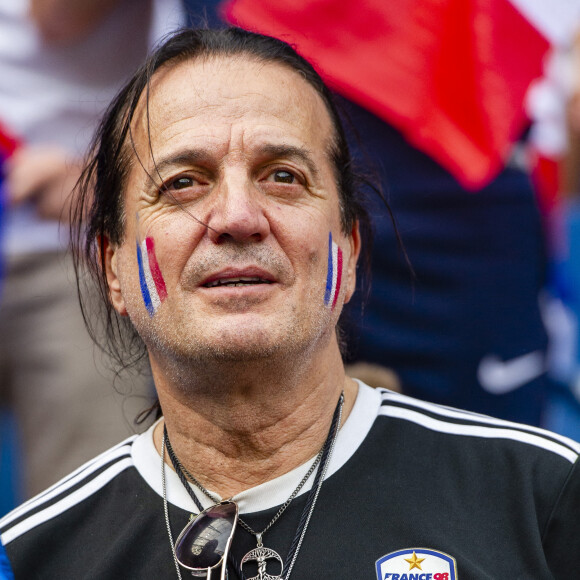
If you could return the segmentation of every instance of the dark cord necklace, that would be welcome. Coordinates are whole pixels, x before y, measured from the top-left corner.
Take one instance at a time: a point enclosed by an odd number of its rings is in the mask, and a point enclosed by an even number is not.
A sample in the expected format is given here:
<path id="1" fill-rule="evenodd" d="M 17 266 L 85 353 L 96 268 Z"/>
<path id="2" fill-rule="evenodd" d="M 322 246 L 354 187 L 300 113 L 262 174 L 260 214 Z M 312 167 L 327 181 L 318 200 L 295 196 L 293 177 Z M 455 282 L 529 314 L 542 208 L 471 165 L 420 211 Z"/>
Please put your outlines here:
<path id="1" fill-rule="evenodd" d="M 297 487 L 266 527 L 259 533 L 255 532 L 246 522 L 238 518 L 241 527 L 256 537 L 258 545 L 256 549 L 249 552 L 242 561 L 241 565 L 237 562 L 230 551 L 228 555 L 228 562 L 241 580 L 247 580 L 242 568 L 245 561 L 257 560 L 253 553 L 268 554 L 270 558 L 277 559 L 282 563 L 280 556 L 274 551 L 263 547 L 262 536 L 278 519 L 297 495 L 313 472 L 319 465 L 293 540 L 279 576 L 271 576 L 265 573 L 265 559 L 262 558 L 259 574 L 256 578 L 268 578 L 288 580 L 292 571 L 316 502 L 328 465 L 340 426 L 345 394 L 341 393 L 326 440 L 312 465 Z M 205 488 L 180 462 L 172 448 L 165 424 L 164 427 L 164 443 L 173 466 L 182 484 L 200 512 L 203 511 L 203 506 L 188 483 L 188 479 L 203 493 L 214 502 L 219 503 L 219 499 Z M 285 569 L 287 574 L 281 575 Z"/>

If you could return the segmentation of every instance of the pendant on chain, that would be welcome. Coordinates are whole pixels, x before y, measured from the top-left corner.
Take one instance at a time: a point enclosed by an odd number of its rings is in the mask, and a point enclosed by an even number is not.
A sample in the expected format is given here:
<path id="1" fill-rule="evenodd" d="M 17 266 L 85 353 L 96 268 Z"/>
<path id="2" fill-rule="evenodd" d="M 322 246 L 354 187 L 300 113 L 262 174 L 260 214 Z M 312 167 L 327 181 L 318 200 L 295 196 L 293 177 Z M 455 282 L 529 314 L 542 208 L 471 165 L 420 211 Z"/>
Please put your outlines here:
<path id="1" fill-rule="evenodd" d="M 283 571 L 283 561 L 279 554 L 274 550 L 264 547 L 262 541 L 262 534 L 256 534 L 257 542 L 257 547 L 246 554 L 241 561 L 242 570 L 245 563 L 255 561 L 258 566 L 258 574 L 251 578 L 246 579 L 249 580 L 281 580 Z M 281 568 L 279 575 L 271 575 L 266 572 L 267 560 L 278 560 Z"/>

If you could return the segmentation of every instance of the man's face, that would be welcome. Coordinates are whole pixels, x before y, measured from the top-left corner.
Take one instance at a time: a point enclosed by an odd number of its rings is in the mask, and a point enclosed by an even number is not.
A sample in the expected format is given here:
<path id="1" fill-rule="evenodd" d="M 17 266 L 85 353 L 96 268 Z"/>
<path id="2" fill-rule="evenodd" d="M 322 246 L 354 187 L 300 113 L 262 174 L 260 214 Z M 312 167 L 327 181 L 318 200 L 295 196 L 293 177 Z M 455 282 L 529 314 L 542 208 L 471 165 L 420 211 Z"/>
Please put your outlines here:
<path id="1" fill-rule="evenodd" d="M 150 92 L 148 130 L 143 97 L 131 127 L 136 151 L 125 192 L 125 233 L 122 245 L 106 247 L 107 270 L 113 304 L 121 315 L 128 314 L 152 355 L 196 361 L 211 357 L 229 360 L 248 360 L 282 352 L 295 353 L 334 341 L 334 328 L 342 307 L 354 291 L 359 242 L 358 229 L 346 237 L 341 231 L 338 193 L 328 152 L 332 134 L 331 120 L 319 95 L 295 72 L 281 65 L 260 62 L 241 57 L 188 61 L 156 72 Z"/>

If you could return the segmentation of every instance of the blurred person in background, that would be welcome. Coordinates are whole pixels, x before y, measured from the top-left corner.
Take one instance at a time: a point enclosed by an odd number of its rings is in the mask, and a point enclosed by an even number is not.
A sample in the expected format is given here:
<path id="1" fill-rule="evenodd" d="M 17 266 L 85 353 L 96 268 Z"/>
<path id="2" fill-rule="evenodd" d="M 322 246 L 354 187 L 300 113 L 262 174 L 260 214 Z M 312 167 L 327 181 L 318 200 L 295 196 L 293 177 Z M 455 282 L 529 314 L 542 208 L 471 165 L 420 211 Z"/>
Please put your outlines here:
<path id="1" fill-rule="evenodd" d="M 580 13 L 573 23 L 576 34 L 556 47 L 546 60 L 544 77 L 533 85 L 528 98 L 528 109 L 534 121 L 530 135 L 535 163 L 533 177 L 546 234 L 548 252 L 548 283 L 541 302 L 544 319 L 549 333 L 548 372 L 561 388 L 549 399 L 545 424 L 550 428 L 580 440 L 580 352 L 579 348 L 580 292 L 580 213 L 578 205 L 580 150 Z"/>
<path id="2" fill-rule="evenodd" d="M 15 432 L 13 415 L 5 408 L 5 404 L 0 401 L 0 514 L 8 512 L 15 504 L 17 499 L 16 492 L 19 483 L 18 474 L 13 461 L 13 455 L 16 451 L 14 432 Z M 5 202 L 4 181 L 5 162 L 14 151 L 18 144 L 16 140 L 9 134 L 5 127 L 0 124 L 0 246 L 2 237 L 2 217 Z M 2 282 L 4 265 L 2 253 L 0 251 L 0 297 L 2 290 Z"/>
<path id="3" fill-rule="evenodd" d="M 147 376 L 120 377 L 115 375 L 87 336 L 78 304 L 70 257 L 65 253 L 69 195 L 79 175 L 82 160 L 97 120 L 119 88 L 144 58 L 152 44 L 164 34 L 182 24 L 182 9 L 178 0 L 74 0 L 3 0 L 0 4 L 0 122 L 19 144 L 4 164 L 7 211 L 2 226 L 2 251 L 6 262 L 0 313 L 0 400 L 15 412 L 19 433 L 25 497 L 35 493 L 122 437 L 134 432 L 133 418 L 145 406 L 150 387 Z M 123 401 L 119 394 L 134 395 Z"/>

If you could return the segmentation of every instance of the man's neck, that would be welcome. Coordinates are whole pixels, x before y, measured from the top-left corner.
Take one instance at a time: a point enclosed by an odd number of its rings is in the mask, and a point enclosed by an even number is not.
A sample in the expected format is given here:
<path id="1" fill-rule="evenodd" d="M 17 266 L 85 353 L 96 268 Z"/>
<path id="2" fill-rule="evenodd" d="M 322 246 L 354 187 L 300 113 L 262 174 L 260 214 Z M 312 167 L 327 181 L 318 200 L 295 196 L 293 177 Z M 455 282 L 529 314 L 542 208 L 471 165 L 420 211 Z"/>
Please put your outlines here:
<path id="1" fill-rule="evenodd" d="M 326 357 L 325 365 L 281 365 L 279 361 L 253 368 L 249 363 L 222 365 L 222 374 L 208 367 L 195 372 L 196 381 L 190 381 L 188 385 L 169 383 L 165 377 L 154 374 L 166 425 L 173 449 L 181 462 L 204 486 L 224 497 L 228 497 L 284 474 L 316 455 L 326 439 L 340 394 L 344 390 L 343 422 L 348 415 L 356 399 L 357 387 L 355 382 L 345 377 L 340 355 L 337 348 L 332 357 Z M 160 423 L 154 435 L 156 447 L 160 451 L 163 427 Z"/>

